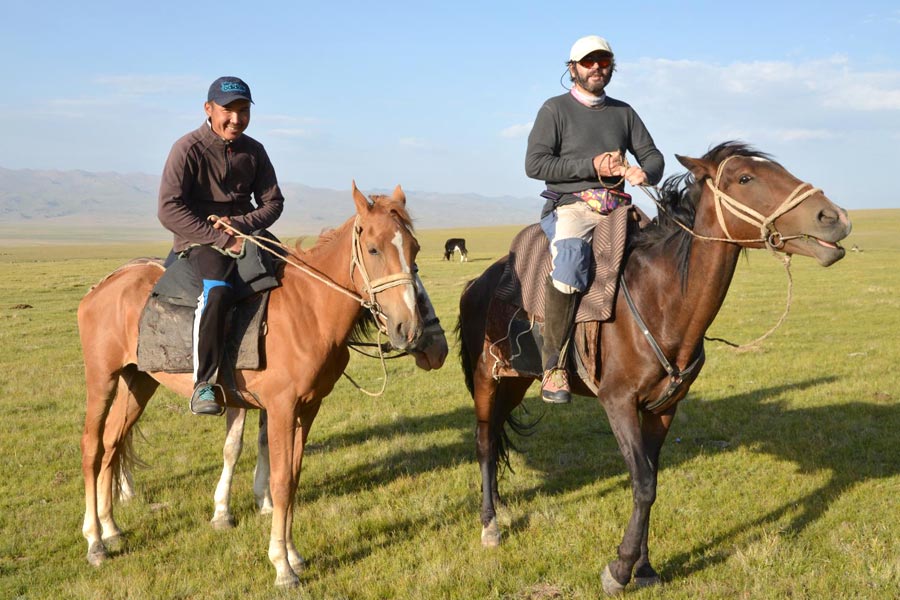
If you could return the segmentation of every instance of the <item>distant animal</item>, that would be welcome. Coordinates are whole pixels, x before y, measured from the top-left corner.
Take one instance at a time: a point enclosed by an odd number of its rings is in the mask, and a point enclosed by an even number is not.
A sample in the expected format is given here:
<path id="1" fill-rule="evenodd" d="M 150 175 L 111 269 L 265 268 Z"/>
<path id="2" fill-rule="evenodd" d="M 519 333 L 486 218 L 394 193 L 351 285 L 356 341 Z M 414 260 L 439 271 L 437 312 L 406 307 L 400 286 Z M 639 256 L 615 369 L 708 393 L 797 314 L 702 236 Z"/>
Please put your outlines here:
<path id="1" fill-rule="evenodd" d="M 768 249 L 812 257 L 825 267 L 843 258 L 845 251 L 838 243 L 852 230 L 846 211 L 833 204 L 819 189 L 803 183 L 766 156 L 736 142 L 718 145 L 699 160 L 675 155 L 691 175 L 668 179 L 663 188 L 659 221 L 636 235 L 621 277 L 614 318 L 606 322 L 576 323 L 572 339 L 578 372 L 573 382 L 575 392 L 600 399 L 630 473 L 633 501 L 630 515 L 616 559 L 606 565 L 600 576 L 605 593 L 620 594 L 633 577 L 638 588 L 661 581 L 649 559 L 648 538 L 651 508 L 657 496 L 660 451 L 679 404 L 703 366 L 703 336 L 724 301 L 743 247 Z M 476 418 L 476 452 L 481 472 L 481 540 L 483 546 L 498 546 L 501 535 L 495 507 L 501 502 L 498 485 L 498 462 L 509 458 L 505 422 L 515 431 L 524 425 L 511 411 L 521 403 L 537 373 L 518 371 L 510 359 L 515 345 L 509 342 L 510 318 L 523 311 L 499 301 L 494 295 L 508 261 L 515 259 L 507 255 L 466 286 L 461 298 L 459 322 L 460 351 L 467 387 L 474 399 Z"/>
<path id="2" fill-rule="evenodd" d="M 450 260 L 455 251 L 460 252 L 460 262 L 468 262 L 468 255 L 465 238 L 450 238 L 445 243 L 444 260 Z"/>
<path id="3" fill-rule="evenodd" d="M 856 253 L 862 252 L 862 250 L 858 245 L 854 244 L 851 249 L 854 252 L 858 252 Z"/>

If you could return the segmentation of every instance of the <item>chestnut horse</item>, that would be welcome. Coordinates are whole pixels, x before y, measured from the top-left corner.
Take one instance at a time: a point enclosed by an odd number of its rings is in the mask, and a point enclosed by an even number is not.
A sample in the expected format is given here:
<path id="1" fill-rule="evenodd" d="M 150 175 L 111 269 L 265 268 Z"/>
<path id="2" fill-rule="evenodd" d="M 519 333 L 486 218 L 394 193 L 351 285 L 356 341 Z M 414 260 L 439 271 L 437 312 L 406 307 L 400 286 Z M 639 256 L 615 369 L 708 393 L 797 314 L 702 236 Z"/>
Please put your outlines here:
<path id="1" fill-rule="evenodd" d="M 243 449 L 243 437 L 247 413 L 247 409 L 231 407 L 226 410 L 226 437 L 223 449 L 223 468 L 214 492 L 214 513 L 210 523 L 216 529 L 228 529 L 233 527 L 235 522 L 231 508 L 231 494 L 234 471 Z M 428 371 L 442 367 L 449 351 L 446 336 L 422 281 L 415 271 L 418 307 L 424 323 L 423 331 L 416 344 L 406 351 L 414 358 L 417 368 Z M 272 513 L 272 503 L 269 488 L 269 469 L 267 423 L 267 413 L 259 410 L 259 426 L 257 444 L 257 462 L 254 472 L 253 490 L 257 507 L 262 515 Z M 134 484 L 130 466 L 122 463 L 119 475 L 119 501 L 130 501 L 134 496 Z"/>
<path id="2" fill-rule="evenodd" d="M 574 392 L 599 398 L 628 468 L 632 483 L 633 509 L 616 556 L 602 572 L 602 586 L 608 594 L 620 593 L 634 576 L 637 586 L 658 584 L 659 578 L 650 561 L 648 547 L 649 517 L 656 495 L 660 451 L 675 414 L 677 402 L 683 398 L 702 367 L 703 336 L 722 305 L 742 249 L 767 247 L 774 251 L 811 256 L 825 267 L 844 257 L 844 250 L 836 243 L 847 236 L 852 228 L 845 211 L 831 202 L 821 191 L 801 182 L 776 162 L 742 144 L 730 142 L 717 146 L 700 159 L 676 157 L 691 173 L 665 181 L 661 194 L 659 221 L 631 236 L 613 318 L 601 323 L 578 323 L 571 339 L 588 341 L 578 351 L 594 376 L 573 378 Z M 517 429 L 511 411 L 520 404 L 535 376 L 499 366 L 492 354 L 508 330 L 509 306 L 492 299 L 508 257 L 504 257 L 466 287 L 461 297 L 459 327 L 462 360 L 467 386 L 474 400 L 477 421 L 476 450 L 482 476 L 482 545 L 495 547 L 501 541 L 495 510 L 500 501 L 497 482 L 498 459 L 507 457 L 505 422 Z M 629 291 L 635 310 L 630 310 L 623 286 Z"/>
<path id="3" fill-rule="evenodd" d="M 266 347 L 267 369 L 235 372 L 237 386 L 253 393 L 255 406 L 267 412 L 273 513 L 268 555 L 276 571 L 276 586 L 299 586 L 296 572 L 305 564 L 292 539 L 293 506 L 306 440 L 323 398 L 329 394 L 349 361 L 348 340 L 365 307 L 371 310 L 394 348 L 403 350 L 416 344 L 423 327 L 416 301 L 415 282 L 412 269 L 419 249 L 406 208 L 405 196 L 398 185 L 391 197 L 377 197 L 372 204 L 352 185 L 357 214 L 295 259 L 305 264 L 304 269 L 286 267 L 280 287 L 272 291 L 269 302 Z M 121 534 L 112 514 L 112 489 L 118 463 L 128 458 L 128 435 L 159 383 L 188 398 L 193 388 L 191 375 L 136 370 L 138 323 L 144 303 L 161 272 L 157 266 L 133 266 L 115 271 L 89 292 L 79 305 L 78 320 L 85 365 L 87 400 L 84 430 L 81 443 L 86 509 L 82 532 L 88 543 L 87 561 L 96 565 L 108 558 L 105 543 L 117 541 Z"/>

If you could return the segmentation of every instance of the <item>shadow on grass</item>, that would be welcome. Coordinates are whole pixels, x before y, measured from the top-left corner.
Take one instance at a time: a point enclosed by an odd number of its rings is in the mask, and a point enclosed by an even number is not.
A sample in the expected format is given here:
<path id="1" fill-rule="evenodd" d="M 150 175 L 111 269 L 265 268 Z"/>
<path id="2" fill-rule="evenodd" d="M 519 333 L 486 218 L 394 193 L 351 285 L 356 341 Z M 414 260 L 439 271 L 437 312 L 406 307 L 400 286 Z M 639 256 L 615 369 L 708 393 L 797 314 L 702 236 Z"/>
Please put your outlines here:
<path id="1" fill-rule="evenodd" d="M 786 398 L 798 390 L 814 388 L 836 382 L 836 377 L 822 377 L 738 394 L 712 403 L 687 402 L 685 408 L 691 410 L 692 420 L 687 427 L 677 424 L 662 451 L 660 481 L 664 483 L 667 471 L 714 451 L 724 453 L 746 448 L 795 464 L 802 473 L 829 472 L 828 483 L 799 498 L 793 497 L 761 517 L 734 523 L 732 527 L 667 559 L 659 571 L 665 575 L 681 578 L 727 560 L 736 541 L 755 529 L 781 521 L 787 515 L 794 515 L 786 529 L 796 535 L 820 519 L 843 493 L 867 481 L 895 476 L 900 472 L 895 446 L 895 432 L 900 430 L 900 407 L 862 402 L 811 408 L 792 408 Z M 532 438 L 518 441 L 521 451 L 516 453 L 528 467 L 542 473 L 543 479 L 538 485 L 516 492 L 517 497 L 530 501 L 539 495 L 567 494 L 608 479 L 607 485 L 590 493 L 602 495 L 630 487 L 630 479 L 602 409 L 592 400 L 577 399 L 570 406 L 550 407 Z M 528 517 L 521 517 L 511 523 L 510 532 L 528 528 Z M 672 438 L 678 436 L 686 439 L 672 452 Z"/>

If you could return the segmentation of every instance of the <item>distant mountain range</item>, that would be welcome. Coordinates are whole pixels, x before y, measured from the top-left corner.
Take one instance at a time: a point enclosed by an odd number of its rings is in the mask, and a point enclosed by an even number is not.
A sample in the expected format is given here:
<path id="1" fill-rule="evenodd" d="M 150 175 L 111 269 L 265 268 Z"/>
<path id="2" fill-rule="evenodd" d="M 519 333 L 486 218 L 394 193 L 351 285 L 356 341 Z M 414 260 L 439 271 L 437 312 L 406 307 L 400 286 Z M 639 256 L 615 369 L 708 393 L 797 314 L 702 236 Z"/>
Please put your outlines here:
<path id="1" fill-rule="evenodd" d="M 44 227 L 93 227 L 144 230 L 160 227 L 156 217 L 159 177 L 141 173 L 125 174 L 109 172 L 18 170 L 0 168 L 0 223 L 7 229 L 24 228 L 32 231 Z M 491 197 L 474 194 L 458 194 L 404 190 L 416 227 L 423 229 L 521 224 L 537 221 L 543 200 L 536 195 L 532 198 L 507 196 Z M 289 235 L 318 234 L 323 228 L 337 226 L 353 214 L 353 203 L 349 189 L 343 191 L 310 187 L 301 184 L 286 182 L 281 184 L 286 200 L 285 211 L 274 230 Z M 390 194 L 391 190 L 363 190 L 366 194 L 385 193 Z"/>

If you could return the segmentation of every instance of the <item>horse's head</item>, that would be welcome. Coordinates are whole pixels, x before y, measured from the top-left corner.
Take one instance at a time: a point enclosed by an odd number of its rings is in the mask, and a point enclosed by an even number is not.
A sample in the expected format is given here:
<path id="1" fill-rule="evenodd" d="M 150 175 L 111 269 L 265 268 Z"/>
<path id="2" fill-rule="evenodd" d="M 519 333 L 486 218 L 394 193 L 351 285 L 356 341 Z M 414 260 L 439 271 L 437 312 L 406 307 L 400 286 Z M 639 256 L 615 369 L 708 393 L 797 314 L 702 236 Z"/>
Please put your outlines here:
<path id="1" fill-rule="evenodd" d="M 742 144 L 730 142 L 718 146 L 699 159 L 675 156 L 690 171 L 696 182 L 703 187 L 701 194 L 715 204 L 715 220 L 725 237 L 745 247 L 766 247 L 789 254 L 799 254 L 815 258 L 822 266 L 828 266 L 844 257 L 845 250 L 837 243 L 849 235 L 851 227 L 846 211 L 830 201 L 822 191 L 796 178 L 782 166 L 764 154 L 752 150 Z M 715 229 L 715 224 L 707 223 L 705 228 Z"/>
<path id="2" fill-rule="evenodd" d="M 403 351 L 416 343 L 422 332 L 423 326 L 417 305 L 415 280 L 412 270 L 419 247 L 413 232 L 410 218 L 405 207 L 405 195 L 398 184 L 391 196 L 373 196 L 371 203 L 358 189 L 353 182 L 353 195 L 358 215 L 354 224 L 354 253 L 353 266 L 359 270 L 359 278 L 354 273 L 353 278 L 359 292 L 363 297 L 374 305 L 379 327 L 386 331 L 392 346 Z"/>

